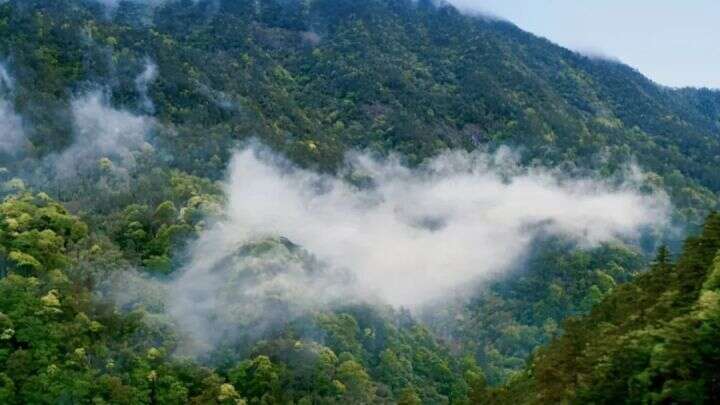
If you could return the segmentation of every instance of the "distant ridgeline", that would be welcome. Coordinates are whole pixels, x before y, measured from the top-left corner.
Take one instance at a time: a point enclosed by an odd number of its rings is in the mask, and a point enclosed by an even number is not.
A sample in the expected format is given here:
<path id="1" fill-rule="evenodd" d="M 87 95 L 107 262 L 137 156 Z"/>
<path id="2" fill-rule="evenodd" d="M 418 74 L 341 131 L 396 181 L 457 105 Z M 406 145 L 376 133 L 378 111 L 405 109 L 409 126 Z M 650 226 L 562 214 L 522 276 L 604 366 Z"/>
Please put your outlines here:
<path id="1" fill-rule="evenodd" d="M 0 403 L 166 403 L 225 404 L 252 403 L 613 403 L 621 401 L 711 403 L 720 401 L 720 290 L 720 218 L 715 214 L 720 186 L 720 92 L 706 89 L 672 89 L 659 86 L 621 63 L 582 56 L 524 32 L 509 23 L 465 15 L 431 0 L 6 0 L 0 5 L 0 191 L 6 198 L 0 205 Z M 232 256 L 216 258 L 232 277 L 206 302 L 229 301 L 228 312 L 206 319 L 215 331 L 232 337 L 192 360 L 178 355 L 194 343 L 169 312 L 172 292 L 188 292 L 180 301 L 194 302 L 197 289 L 172 290 L 178 271 L 200 252 L 189 249 L 229 202 L 221 181 L 236 147 L 255 138 L 298 165 L 364 183 L 342 171 L 345 152 L 359 150 L 383 157 L 396 152 L 408 165 L 418 165 L 447 149 L 472 150 L 508 146 L 518 153 L 522 164 L 547 166 L 568 174 L 631 182 L 637 165 L 643 192 L 666 190 L 673 204 L 672 223 L 695 232 L 678 256 L 663 248 L 649 268 L 642 250 L 619 241 L 588 248 L 556 236 L 541 239 L 517 271 L 462 300 L 424 314 L 354 303 L 302 311 L 272 286 L 259 300 L 244 285 L 317 271 L 313 256 L 291 241 L 272 237 L 234 248 Z M 269 307 L 293 315 L 279 323 L 262 318 Z M 654 235 L 653 241 L 683 239 L 676 235 Z"/>

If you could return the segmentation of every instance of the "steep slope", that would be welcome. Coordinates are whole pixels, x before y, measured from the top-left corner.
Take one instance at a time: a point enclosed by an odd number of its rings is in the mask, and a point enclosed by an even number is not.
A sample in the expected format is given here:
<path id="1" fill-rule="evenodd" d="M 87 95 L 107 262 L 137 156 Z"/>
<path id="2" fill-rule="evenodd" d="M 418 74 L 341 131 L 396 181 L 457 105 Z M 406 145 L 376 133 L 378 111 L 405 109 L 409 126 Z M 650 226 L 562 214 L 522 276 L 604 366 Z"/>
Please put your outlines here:
<path id="1" fill-rule="evenodd" d="M 720 374 L 720 355 L 718 349 L 720 310 L 718 295 L 720 268 L 720 216 L 714 214 L 709 218 L 701 235 L 687 239 L 682 253 L 674 264 L 665 249 L 661 251 L 651 270 L 630 283 L 619 287 L 591 311 L 590 315 L 567 321 L 564 335 L 536 354 L 526 375 L 515 381 L 506 400 L 523 398 L 525 402 L 543 403 L 568 401 L 574 403 L 613 403 L 629 401 L 633 403 L 714 403 L 719 400 L 718 381 Z"/>
<path id="2" fill-rule="evenodd" d="M 611 172 L 634 158 L 645 170 L 656 172 L 691 218 L 701 221 L 703 214 L 693 210 L 715 205 L 713 193 L 720 190 L 720 176 L 714 168 L 720 158 L 718 93 L 708 90 L 675 90 L 658 86 L 623 64 L 584 57 L 524 32 L 508 23 L 464 16 L 450 7 L 435 7 L 428 0 L 253 1 L 166 2 L 158 8 L 148 8 L 137 2 L 123 2 L 111 11 L 90 0 L 32 1 L 8 1 L 0 6 L 2 37 L 0 51 L 16 79 L 15 104 L 30 126 L 34 153 L 44 154 L 69 143 L 70 131 L 64 112 L 70 97 L 100 84 L 110 89 L 115 104 L 138 110 L 142 96 L 135 81 L 149 62 L 157 64 L 158 77 L 147 89 L 156 117 L 173 132 L 157 140 L 175 154 L 175 165 L 205 176 L 216 173 L 228 156 L 227 147 L 232 141 L 255 135 L 304 164 L 328 170 L 334 168 L 348 148 L 366 148 L 383 153 L 399 151 L 414 163 L 444 148 L 513 145 L 524 151 L 525 160 L 554 165 L 563 164 Z"/>

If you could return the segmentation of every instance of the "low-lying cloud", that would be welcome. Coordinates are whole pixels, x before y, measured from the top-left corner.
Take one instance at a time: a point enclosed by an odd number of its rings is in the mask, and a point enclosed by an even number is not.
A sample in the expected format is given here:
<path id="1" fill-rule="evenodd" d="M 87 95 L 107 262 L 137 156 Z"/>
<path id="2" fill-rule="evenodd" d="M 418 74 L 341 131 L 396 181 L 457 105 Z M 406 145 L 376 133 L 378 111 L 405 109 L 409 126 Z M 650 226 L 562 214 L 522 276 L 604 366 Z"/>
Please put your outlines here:
<path id="1" fill-rule="evenodd" d="M 155 107 L 149 95 L 149 87 L 158 77 L 158 66 L 149 58 L 145 60 L 143 71 L 135 79 L 136 88 L 140 96 L 140 106 L 145 112 L 150 114 L 154 113 Z"/>
<path id="2" fill-rule="evenodd" d="M 11 155 L 15 155 L 21 151 L 27 145 L 28 141 L 25 133 L 22 119 L 19 114 L 15 111 L 12 101 L 12 97 L 14 90 L 14 80 L 8 72 L 4 65 L 0 64 L 0 153 Z"/>
<path id="3" fill-rule="evenodd" d="M 154 120 L 150 117 L 135 114 L 131 112 L 114 108 L 110 104 L 105 94 L 99 91 L 95 91 L 73 100 L 71 107 L 74 127 L 74 140 L 70 146 L 57 155 L 53 155 L 48 158 L 57 176 L 61 178 L 73 176 L 85 170 L 90 166 L 98 164 L 99 159 L 106 158 L 110 160 L 116 168 L 128 168 L 134 164 L 135 153 L 145 147 L 149 147 L 145 139 L 154 125 Z"/>
<path id="4" fill-rule="evenodd" d="M 606 241 L 638 237 L 644 228 L 663 225 L 669 207 L 665 196 L 642 194 L 629 182 L 613 186 L 601 180 L 564 178 L 551 170 L 524 169 L 515 164 L 507 149 L 493 154 L 448 152 L 413 170 L 395 159 L 377 160 L 359 153 L 348 158 L 349 169 L 342 178 L 320 174 L 296 167 L 262 148 L 252 147 L 237 153 L 232 161 L 226 186 L 227 204 L 224 217 L 207 229 L 193 247 L 191 260 L 169 286 L 169 310 L 183 329 L 198 341 L 218 341 L 218 329 L 226 336 L 234 316 L 256 320 L 274 318 L 278 307 L 262 306 L 269 300 L 283 303 L 285 319 L 302 310 L 322 308 L 339 302 L 362 301 L 414 308 L 507 271 L 526 255 L 534 239 L 543 233 L 561 235 L 589 247 Z M 289 245 L 304 249 L 312 260 L 291 260 L 292 255 L 262 254 L 249 256 L 238 253 L 240 248 L 270 242 L 286 237 Z"/>

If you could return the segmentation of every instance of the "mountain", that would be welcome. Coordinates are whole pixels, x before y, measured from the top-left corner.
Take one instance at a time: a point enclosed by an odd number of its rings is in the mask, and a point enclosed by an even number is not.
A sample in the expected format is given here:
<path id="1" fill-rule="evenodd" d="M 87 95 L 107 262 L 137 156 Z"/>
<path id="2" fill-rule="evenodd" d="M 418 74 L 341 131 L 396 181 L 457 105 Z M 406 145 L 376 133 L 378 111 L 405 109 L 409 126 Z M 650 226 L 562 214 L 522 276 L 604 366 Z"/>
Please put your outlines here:
<path id="1" fill-rule="evenodd" d="M 372 403 L 615 402 L 628 397 L 647 402 L 710 402 L 717 397 L 714 350 L 716 223 L 720 175 L 720 90 L 661 87 L 624 64 L 574 53 L 501 20 L 464 14 L 430 0 L 8 0 L 0 3 L 0 189 L 5 199 L 0 206 L 0 403 Z M 268 236 L 230 249 L 230 256 L 216 257 L 225 247 L 204 239 L 205 231 L 223 218 L 228 203 L 227 169 L 238 147 L 262 143 L 283 157 L 282 164 L 338 177 L 366 192 L 377 186 L 370 177 L 347 171 L 345 154 L 358 151 L 380 158 L 393 155 L 412 169 L 449 150 L 513 151 L 520 166 L 563 173 L 565 180 L 592 178 L 615 184 L 633 183 L 641 195 L 669 194 L 672 231 L 642 230 L 639 245 L 625 240 L 584 245 L 573 239 L 544 234 L 510 272 L 424 314 L 348 300 L 338 307 L 305 306 L 294 294 L 308 293 L 289 281 L 325 271 L 321 261 L 290 240 Z M 209 258 L 208 273 L 220 288 L 206 288 L 206 279 L 182 279 L 180 272 L 197 258 Z M 665 248 L 653 263 L 646 252 L 666 242 L 675 251 L 687 231 L 703 233 L 689 240 L 676 262 Z M 421 218 L 419 228 L 443 228 L 442 219 Z M 204 334 L 220 337 L 198 356 Z M 223 302 L 224 313 L 213 312 L 212 302 Z M 188 337 L 183 327 L 202 331 Z"/>
<path id="2" fill-rule="evenodd" d="M 522 149 L 525 161 L 613 172 L 622 164 L 635 159 L 645 171 L 657 173 L 678 204 L 698 225 L 705 215 L 697 209 L 714 207 L 720 179 L 714 167 L 720 158 L 720 92 L 706 89 L 672 89 L 659 86 L 621 63 L 583 56 L 527 33 L 506 22 L 467 16 L 448 6 L 436 7 L 429 1 L 392 0 L 352 1 L 176 1 L 152 8 L 135 1 L 119 2 L 110 10 L 93 1 L 64 0 L 51 3 L 35 0 L 3 3 L 0 50 L 16 80 L 15 105 L 30 124 L 33 153 L 41 155 L 70 142 L 71 127 L 62 114 L 73 95 L 99 85 L 109 89 L 114 105 L 136 110 L 142 97 L 135 82 L 149 61 L 157 66 L 157 79 L 148 85 L 147 95 L 154 105 L 154 115 L 174 133 L 159 136 L 174 156 L 173 165 L 195 174 L 212 175 L 228 158 L 228 143 L 253 135 L 303 164 L 332 171 L 349 148 L 401 153 L 415 163 L 445 148 L 509 145 Z"/>

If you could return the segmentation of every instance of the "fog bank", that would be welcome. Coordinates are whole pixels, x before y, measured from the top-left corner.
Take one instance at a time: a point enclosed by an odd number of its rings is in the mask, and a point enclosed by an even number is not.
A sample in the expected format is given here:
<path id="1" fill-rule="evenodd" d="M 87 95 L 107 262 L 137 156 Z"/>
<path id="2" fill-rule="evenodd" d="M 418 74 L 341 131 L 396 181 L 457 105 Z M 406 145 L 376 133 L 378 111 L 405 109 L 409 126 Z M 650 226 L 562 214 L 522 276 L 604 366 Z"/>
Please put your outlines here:
<path id="1" fill-rule="evenodd" d="M 185 331 L 199 341 L 216 341 L 220 330 L 225 336 L 237 322 L 232 319 L 253 319 L 256 326 L 280 316 L 285 321 L 304 311 L 357 301 L 415 308 L 507 271 L 526 255 L 534 239 L 542 234 L 562 235 L 588 247 L 613 239 L 636 239 L 644 228 L 663 226 L 669 206 L 665 195 L 636 192 L 635 178 L 616 186 L 594 179 L 567 179 L 549 170 L 520 168 L 505 149 L 494 154 L 447 152 L 415 170 L 404 166 L 396 159 L 376 160 L 360 153 L 348 157 L 348 170 L 339 178 L 299 168 L 262 148 L 252 147 L 238 152 L 230 164 L 226 190 L 228 200 L 224 216 L 204 232 L 192 248 L 192 259 L 169 286 L 171 299 L 168 308 Z M 254 255 L 244 247 L 266 243 L 273 245 Z M 304 249 L 300 260 L 296 249 Z"/>

